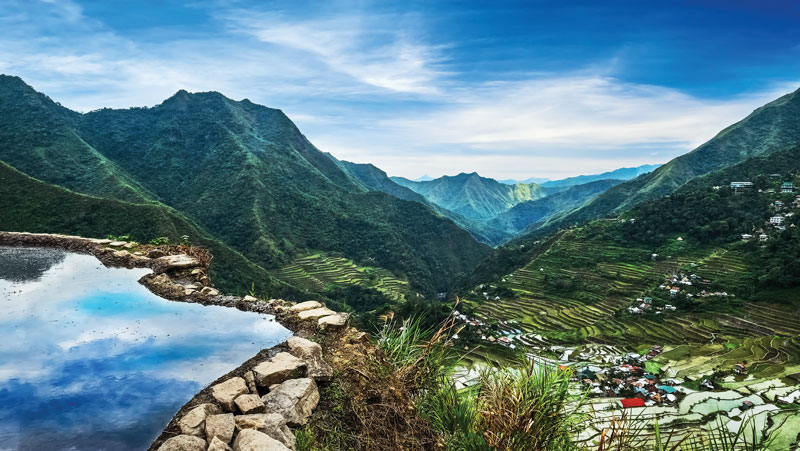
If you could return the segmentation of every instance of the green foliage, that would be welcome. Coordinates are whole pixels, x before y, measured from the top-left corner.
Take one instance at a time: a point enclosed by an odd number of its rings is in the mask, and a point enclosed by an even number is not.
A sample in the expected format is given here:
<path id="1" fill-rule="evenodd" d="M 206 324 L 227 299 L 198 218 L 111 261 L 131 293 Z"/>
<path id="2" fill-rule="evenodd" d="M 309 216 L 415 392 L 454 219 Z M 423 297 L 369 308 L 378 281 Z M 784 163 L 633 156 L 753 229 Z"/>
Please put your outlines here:
<path id="1" fill-rule="evenodd" d="M 151 245 L 157 246 L 168 245 L 169 243 L 169 237 L 159 237 L 152 239 L 150 242 Z"/>
<path id="2" fill-rule="evenodd" d="M 105 238 L 114 241 L 126 241 L 124 242 L 132 241 L 132 238 L 130 234 L 120 235 L 116 235 L 108 234 Z"/>

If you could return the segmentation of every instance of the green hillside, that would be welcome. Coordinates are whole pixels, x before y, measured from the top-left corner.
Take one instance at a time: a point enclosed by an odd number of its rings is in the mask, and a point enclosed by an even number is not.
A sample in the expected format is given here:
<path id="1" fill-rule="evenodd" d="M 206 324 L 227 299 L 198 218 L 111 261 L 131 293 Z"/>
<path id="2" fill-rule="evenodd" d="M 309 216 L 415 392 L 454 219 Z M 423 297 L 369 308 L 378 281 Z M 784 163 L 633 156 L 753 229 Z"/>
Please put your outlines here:
<path id="1" fill-rule="evenodd" d="M 782 337 L 770 344 L 780 355 L 796 357 L 779 361 L 794 364 L 800 363 L 800 356 L 790 353 L 800 340 L 800 326 L 780 319 L 800 306 L 800 203 L 794 203 L 797 193 L 781 193 L 783 182 L 800 183 L 800 148 L 794 148 L 755 158 L 696 179 L 669 196 L 638 206 L 619 219 L 594 221 L 582 227 L 562 231 L 541 241 L 506 250 L 506 263 L 524 255 L 528 259 L 515 268 L 507 266 L 501 275 L 486 274 L 482 283 L 463 290 L 481 319 L 500 322 L 501 329 L 522 330 L 521 344 L 587 342 L 620 345 L 707 343 L 713 339 L 739 342 L 755 335 Z M 654 306 L 675 305 L 675 312 L 630 314 L 627 307 L 637 306 L 646 295 Z M 697 276 L 676 295 L 666 291 L 670 277 L 681 272 Z M 730 181 L 753 181 L 754 189 L 737 195 L 729 187 Z M 783 229 L 768 222 L 775 214 L 784 216 Z M 755 235 L 743 241 L 742 234 Z"/>
<path id="2" fill-rule="evenodd" d="M 214 256 L 214 263 L 211 267 L 212 277 L 217 286 L 229 293 L 243 293 L 254 283 L 259 291 L 291 296 L 299 291 L 271 278 L 267 272 L 227 246 L 214 239 L 205 231 L 177 212 L 161 204 L 133 204 L 123 201 L 80 194 L 33 179 L 4 163 L 0 162 L 0 222 L 0 230 L 46 233 L 61 233 L 102 238 L 108 235 L 131 234 L 132 238 L 144 243 L 156 237 L 168 237 L 174 243 L 180 242 L 181 236 L 187 235 L 193 243 L 208 246 Z"/>
<path id="3" fill-rule="evenodd" d="M 79 114 L 60 106 L 43 94 L 37 92 L 17 77 L 0 75 L 0 159 L 26 173 L 35 174 L 39 179 L 85 193 L 137 202 L 153 200 L 154 196 L 117 166 L 86 143 L 73 127 L 73 123 L 80 118 Z"/>
<path id="4" fill-rule="evenodd" d="M 540 198 L 546 195 L 545 191 L 536 183 L 509 185 L 501 183 L 489 178 L 481 177 L 476 173 L 467 174 L 462 173 L 455 176 L 444 176 L 431 181 L 415 182 L 399 177 L 391 178 L 397 183 L 411 189 L 420 194 L 434 204 L 472 220 L 486 221 L 521 202 Z"/>
<path id="5" fill-rule="evenodd" d="M 784 96 L 757 109 L 741 121 L 723 130 L 713 138 L 693 151 L 672 160 L 650 173 L 614 187 L 586 204 L 569 213 L 542 224 L 531 233 L 535 235 L 545 234 L 562 227 L 583 223 L 592 219 L 617 215 L 639 204 L 669 194 L 696 177 L 737 164 L 751 157 L 765 155 L 800 144 L 800 90 Z"/>
<path id="6" fill-rule="evenodd" d="M 417 291 L 427 294 L 446 289 L 457 275 L 468 272 L 489 253 L 489 248 L 475 241 L 468 233 L 424 205 L 367 189 L 340 169 L 336 163 L 313 146 L 281 111 L 260 106 L 245 100 L 236 102 L 214 92 L 190 94 L 183 90 L 154 108 L 104 109 L 85 114 L 71 113 L 12 77 L 2 77 L 0 84 L 14 86 L 3 99 L 2 128 L 5 134 L 0 159 L 31 176 L 84 193 L 136 201 L 160 201 L 194 221 L 213 236 L 263 268 L 278 268 L 291 263 L 295 257 L 318 251 L 336 252 L 365 265 L 385 268 L 409 280 Z M 74 136 L 84 145 L 80 149 L 62 146 L 62 136 Z M 112 187 L 117 186 L 135 187 L 128 192 L 101 190 L 106 182 Z M 82 152 L 95 157 L 96 164 L 84 164 Z M 43 164 L 26 164 L 32 151 Z M 56 156 L 41 149 L 58 147 Z M 57 111 L 58 115 L 49 113 L 40 119 L 39 111 Z M 58 127 L 59 133 L 46 133 L 52 127 Z M 29 118 L 19 122 L 11 115 Z M 143 193 L 137 199 L 133 192 Z"/>

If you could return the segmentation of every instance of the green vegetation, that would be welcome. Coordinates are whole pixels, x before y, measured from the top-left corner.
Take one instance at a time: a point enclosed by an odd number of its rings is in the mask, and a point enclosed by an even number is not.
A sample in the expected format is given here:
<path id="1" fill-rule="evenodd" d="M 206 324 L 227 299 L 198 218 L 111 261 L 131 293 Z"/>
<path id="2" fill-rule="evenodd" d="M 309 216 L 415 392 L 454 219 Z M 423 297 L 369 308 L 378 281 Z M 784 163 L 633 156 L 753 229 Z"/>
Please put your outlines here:
<path id="1" fill-rule="evenodd" d="M 2 76 L 0 80 L 0 161 L 37 180 L 110 201 L 93 203 L 95 209 L 114 204 L 116 212 L 133 204 L 152 205 L 156 217 L 175 213 L 203 230 L 203 234 L 240 254 L 262 273 L 285 266 L 298 257 L 318 250 L 340 254 L 364 266 L 385 268 L 429 298 L 449 288 L 455 278 L 468 272 L 491 251 L 451 221 L 418 203 L 369 190 L 343 171 L 333 160 L 315 148 L 282 112 L 246 101 L 236 102 L 214 92 L 193 94 L 181 91 L 155 108 L 107 109 L 81 114 L 67 110 L 14 77 Z M 112 231 L 100 227 L 93 218 L 77 218 L 72 210 L 57 207 L 44 216 L 16 207 L 3 219 L 23 230 L 70 231 L 92 236 L 126 232 L 145 242 L 163 235 L 178 243 L 181 235 L 197 236 L 188 230 L 136 229 L 141 220 Z M 273 285 L 258 281 L 269 277 L 246 274 L 236 293 L 255 279 L 265 295 L 282 295 Z M 238 277 L 215 252 L 214 268 L 230 279 Z M 92 210 L 85 215 L 110 217 L 111 212 Z"/>

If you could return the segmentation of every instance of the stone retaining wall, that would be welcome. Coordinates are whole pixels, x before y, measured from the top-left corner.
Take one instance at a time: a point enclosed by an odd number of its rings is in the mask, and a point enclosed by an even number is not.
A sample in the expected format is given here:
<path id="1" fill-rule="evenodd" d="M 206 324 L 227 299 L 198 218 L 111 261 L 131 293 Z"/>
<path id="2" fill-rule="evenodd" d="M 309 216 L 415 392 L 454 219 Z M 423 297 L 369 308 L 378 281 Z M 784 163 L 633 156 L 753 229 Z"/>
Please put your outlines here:
<path id="1" fill-rule="evenodd" d="M 267 450 L 282 451 L 295 450 L 295 437 L 290 428 L 304 426 L 320 399 L 318 384 L 324 384 L 333 378 L 333 370 L 324 359 L 321 345 L 306 338 L 294 335 L 285 343 L 263 351 L 236 369 L 212 383 L 181 408 L 161 435 L 150 447 L 150 451 L 220 451 L 224 450 L 245 451 Z M 346 329 L 348 317 L 328 309 L 314 300 L 294 305 L 281 300 L 272 300 L 267 303 L 286 322 L 291 324 L 303 335 L 310 336 L 320 330 L 337 331 Z"/>

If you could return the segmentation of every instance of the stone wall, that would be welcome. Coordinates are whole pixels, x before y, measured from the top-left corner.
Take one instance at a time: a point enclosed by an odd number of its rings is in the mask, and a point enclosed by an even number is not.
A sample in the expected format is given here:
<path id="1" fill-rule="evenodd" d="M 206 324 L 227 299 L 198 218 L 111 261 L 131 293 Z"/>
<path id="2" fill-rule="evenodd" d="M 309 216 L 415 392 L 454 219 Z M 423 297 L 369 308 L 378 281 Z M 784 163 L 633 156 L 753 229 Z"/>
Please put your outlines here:
<path id="1" fill-rule="evenodd" d="M 294 335 L 285 343 L 264 351 L 236 369 L 212 383 L 181 408 L 158 439 L 150 447 L 150 451 L 220 451 L 225 450 L 244 451 L 267 450 L 282 451 L 295 449 L 295 437 L 290 427 L 300 427 L 305 425 L 320 399 L 318 383 L 324 384 L 333 377 L 333 370 L 323 357 L 323 349 L 319 343 Z M 321 331 L 336 331 L 346 329 L 348 316 L 332 311 L 315 300 L 294 305 L 281 300 L 270 300 L 269 304 L 271 309 L 277 312 L 278 318 L 302 335 L 312 336 Z"/>

